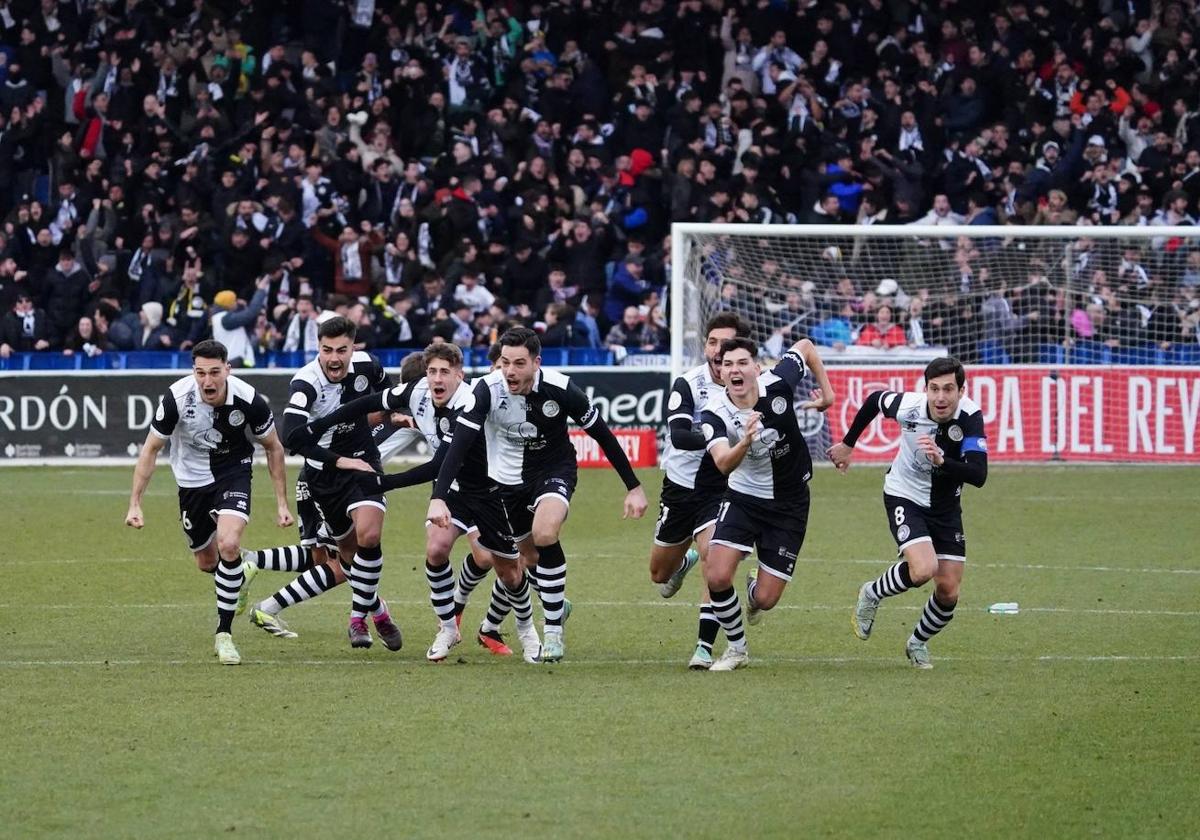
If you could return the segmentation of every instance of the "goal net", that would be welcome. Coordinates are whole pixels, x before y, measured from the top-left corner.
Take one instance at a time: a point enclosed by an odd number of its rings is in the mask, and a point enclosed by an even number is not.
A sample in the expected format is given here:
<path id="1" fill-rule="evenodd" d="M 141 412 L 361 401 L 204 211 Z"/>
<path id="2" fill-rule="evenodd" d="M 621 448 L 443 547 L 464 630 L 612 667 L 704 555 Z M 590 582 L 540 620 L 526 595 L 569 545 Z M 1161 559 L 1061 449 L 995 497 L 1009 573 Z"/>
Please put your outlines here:
<path id="1" fill-rule="evenodd" d="M 980 404 L 988 421 L 992 458 L 1020 460 L 1200 461 L 1196 438 L 1200 389 L 1200 227 L 778 226 L 675 224 L 672 233 L 672 369 L 675 375 L 703 361 L 704 325 L 716 312 L 733 311 L 746 318 L 766 357 L 776 356 L 800 337 L 812 338 L 832 372 L 838 401 L 825 418 L 805 418 L 820 433 L 809 444 L 839 437 L 861 399 L 876 388 L 917 389 L 925 361 L 952 354 L 968 366 L 968 394 Z M 877 422 L 858 446 L 861 457 L 888 460 L 895 453 L 896 432 Z"/>

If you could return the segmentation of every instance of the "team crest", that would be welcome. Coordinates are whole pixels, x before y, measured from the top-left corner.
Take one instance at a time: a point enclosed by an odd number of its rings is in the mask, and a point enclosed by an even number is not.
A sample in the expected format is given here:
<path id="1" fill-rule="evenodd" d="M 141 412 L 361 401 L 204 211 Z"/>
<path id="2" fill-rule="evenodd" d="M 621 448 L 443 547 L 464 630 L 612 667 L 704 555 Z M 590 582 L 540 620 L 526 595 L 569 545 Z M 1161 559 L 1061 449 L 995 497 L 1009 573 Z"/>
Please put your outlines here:
<path id="1" fill-rule="evenodd" d="M 910 529 L 908 525 L 901 525 L 897 531 L 897 540 L 902 542 L 908 539 L 910 533 Z"/>
<path id="2" fill-rule="evenodd" d="M 354 390 L 361 393 L 367 389 L 368 385 L 367 376 L 359 374 L 355 379 L 353 385 Z"/>
<path id="3" fill-rule="evenodd" d="M 668 402 L 668 409 L 673 411 L 679 408 L 682 402 L 682 395 L 678 392 L 672 392 Z"/>
<path id="4" fill-rule="evenodd" d="M 714 427 L 711 424 L 705 423 L 702 426 L 702 432 L 704 437 L 706 441 L 712 439 L 715 433 Z"/>
<path id="5" fill-rule="evenodd" d="M 165 408 L 163 402 L 160 401 L 155 415 L 155 419 L 160 422 L 165 419 Z"/>
<path id="6" fill-rule="evenodd" d="M 787 400 L 781 396 L 776 396 L 771 403 L 771 408 L 774 414 L 783 414 L 787 408 Z"/>
<path id="7" fill-rule="evenodd" d="M 952 441 L 957 442 L 961 441 L 963 438 L 963 432 L 960 426 L 956 425 L 951 425 L 948 430 L 948 436 Z"/>
<path id="8" fill-rule="evenodd" d="M 543 414 L 548 418 L 555 418 L 560 412 L 560 406 L 555 400 L 547 400 L 542 407 Z"/>
<path id="9" fill-rule="evenodd" d="M 439 421 L 439 427 L 442 433 L 449 433 L 450 425 L 449 418 L 442 416 Z"/>
<path id="10" fill-rule="evenodd" d="M 234 409 L 236 410 L 231 411 L 228 418 L 230 425 L 236 428 L 242 426 L 245 422 L 245 418 L 244 413 L 240 410 Z"/>

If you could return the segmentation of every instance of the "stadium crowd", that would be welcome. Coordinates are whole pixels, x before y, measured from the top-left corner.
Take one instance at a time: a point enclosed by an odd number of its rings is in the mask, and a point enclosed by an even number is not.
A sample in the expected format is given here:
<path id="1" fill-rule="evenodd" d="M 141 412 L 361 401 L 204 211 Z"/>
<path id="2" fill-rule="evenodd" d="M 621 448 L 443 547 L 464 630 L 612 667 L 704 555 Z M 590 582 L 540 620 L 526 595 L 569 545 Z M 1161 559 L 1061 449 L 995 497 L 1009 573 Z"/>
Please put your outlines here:
<path id="1" fill-rule="evenodd" d="M 664 352 L 666 346 L 671 221 L 843 224 L 1188 225 L 1200 209 L 1198 2 L 985 2 L 645 0 L 334 2 L 330 0 L 0 0 L 0 356 L 29 351 L 96 354 L 112 349 L 185 349 L 212 335 L 249 364 L 258 350 L 315 350 L 317 316 L 325 309 L 349 316 L 368 348 L 422 346 L 438 338 L 467 347 L 488 345 L 508 324 L 536 324 L 546 345 Z M 833 345 L 899 346 L 945 344 L 971 362 L 998 346 L 1006 360 L 1025 347 L 1085 340 L 1111 346 L 1196 344 L 1200 305 L 1200 254 L 1174 241 L 1077 245 L 1004 259 L 1007 241 L 928 242 L 920 274 L 904 275 L 918 260 L 844 244 L 809 261 L 756 268 L 758 277 L 716 278 L 720 304 Z"/>

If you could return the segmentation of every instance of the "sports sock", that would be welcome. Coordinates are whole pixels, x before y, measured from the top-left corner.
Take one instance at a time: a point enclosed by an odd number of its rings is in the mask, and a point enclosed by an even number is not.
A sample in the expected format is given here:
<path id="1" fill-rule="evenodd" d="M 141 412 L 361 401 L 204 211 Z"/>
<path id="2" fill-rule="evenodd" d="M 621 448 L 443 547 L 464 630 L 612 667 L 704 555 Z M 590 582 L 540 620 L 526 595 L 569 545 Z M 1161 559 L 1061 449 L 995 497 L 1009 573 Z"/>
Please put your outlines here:
<path id="1" fill-rule="evenodd" d="M 214 588 L 216 597 L 218 620 L 217 633 L 230 632 L 240 590 L 244 581 L 244 575 L 241 558 L 230 560 L 220 559 L 214 573 Z"/>
<path id="2" fill-rule="evenodd" d="M 515 619 L 519 625 L 523 625 L 532 619 L 532 606 L 529 586 L 527 581 L 523 576 L 520 583 L 515 589 L 504 586 L 507 601 L 511 604 Z"/>
<path id="3" fill-rule="evenodd" d="M 936 594 L 932 594 L 926 604 L 912 635 L 917 641 L 926 642 L 945 628 L 953 618 L 956 602 L 948 605 L 943 604 L 936 598 Z"/>
<path id="4" fill-rule="evenodd" d="M 457 604 L 465 606 L 469 599 L 470 595 L 479 584 L 483 581 L 487 574 L 487 570 L 480 567 L 476 564 L 472 554 L 468 553 L 461 563 L 457 584 L 454 591 L 454 600 Z"/>
<path id="5" fill-rule="evenodd" d="M 430 590 L 430 602 L 437 617 L 442 626 L 449 626 L 454 624 L 455 609 L 454 592 L 454 578 L 452 566 L 448 563 L 440 567 L 434 567 L 426 563 L 425 571 Z"/>
<path id="6" fill-rule="evenodd" d="M 530 589 L 540 594 L 541 591 L 540 584 L 535 574 L 529 569 L 525 569 L 524 574 L 526 582 Z"/>
<path id="7" fill-rule="evenodd" d="M 560 541 L 538 547 L 539 557 L 536 573 L 543 608 L 545 629 L 553 631 L 561 628 L 563 615 L 563 601 L 565 594 L 566 576 L 567 572 L 565 556 Z"/>
<path id="8" fill-rule="evenodd" d="M 757 609 L 757 604 L 754 596 L 757 586 L 757 579 L 751 579 L 747 585 L 746 593 L 748 605 L 753 609 Z"/>
<path id="9" fill-rule="evenodd" d="M 507 592 L 500 580 L 496 579 L 493 584 L 486 616 L 480 628 L 486 632 L 498 630 L 505 617 L 512 608 L 508 598 Z"/>
<path id="10" fill-rule="evenodd" d="M 337 585 L 335 574 L 327 565 L 319 565 L 305 571 L 292 581 L 258 605 L 258 609 L 276 616 L 283 609 L 313 598 Z"/>
<path id="11" fill-rule="evenodd" d="M 902 559 L 891 566 L 878 578 L 870 584 L 869 591 L 876 599 L 880 599 L 897 595 L 907 590 L 913 586 L 907 561 Z"/>
<path id="12" fill-rule="evenodd" d="M 291 572 L 300 572 L 312 567 L 312 548 L 300 545 L 292 545 L 280 547 L 247 552 L 245 557 L 259 569 L 268 571 Z"/>
<path id="13" fill-rule="evenodd" d="M 737 649 L 744 649 L 746 645 L 745 641 L 740 602 L 736 591 L 732 586 L 725 590 L 710 592 L 711 604 L 715 616 L 726 634 L 730 647 Z"/>
<path id="14" fill-rule="evenodd" d="M 700 604 L 698 635 L 698 646 L 702 648 L 711 654 L 720 626 L 715 614 L 711 603 L 704 603 Z"/>
<path id="15" fill-rule="evenodd" d="M 380 546 L 360 547 L 352 560 L 349 577 L 352 593 L 352 601 L 351 618 L 363 618 L 379 609 L 380 605 L 377 597 L 382 567 L 382 550 Z"/>

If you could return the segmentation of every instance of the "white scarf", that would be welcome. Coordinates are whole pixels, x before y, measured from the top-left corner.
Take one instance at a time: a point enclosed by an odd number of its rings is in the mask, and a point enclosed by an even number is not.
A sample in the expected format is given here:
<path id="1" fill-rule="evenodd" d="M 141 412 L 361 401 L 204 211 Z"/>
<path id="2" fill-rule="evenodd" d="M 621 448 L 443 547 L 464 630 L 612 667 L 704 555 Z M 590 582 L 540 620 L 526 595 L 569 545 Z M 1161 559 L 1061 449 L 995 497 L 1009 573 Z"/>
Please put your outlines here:
<path id="1" fill-rule="evenodd" d="M 342 245 L 341 250 L 343 269 L 343 276 L 348 279 L 361 279 L 363 270 L 359 248 L 357 241 Z"/>

